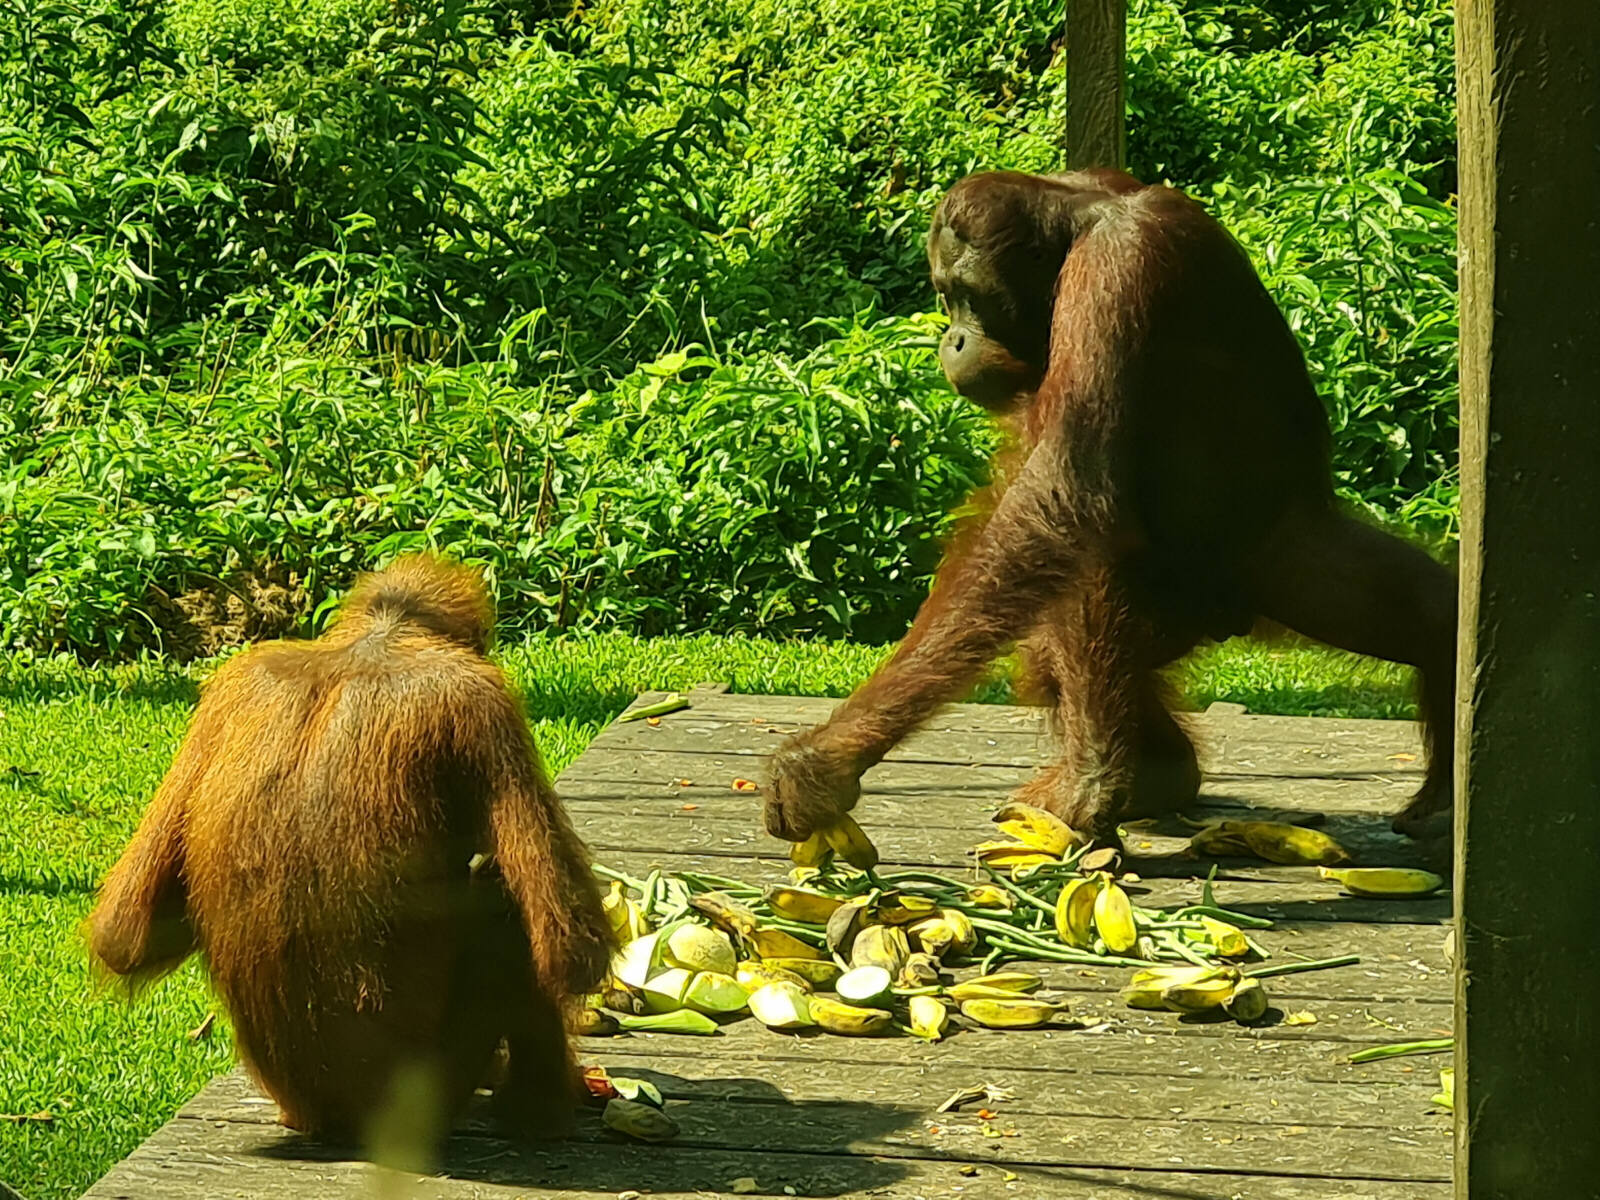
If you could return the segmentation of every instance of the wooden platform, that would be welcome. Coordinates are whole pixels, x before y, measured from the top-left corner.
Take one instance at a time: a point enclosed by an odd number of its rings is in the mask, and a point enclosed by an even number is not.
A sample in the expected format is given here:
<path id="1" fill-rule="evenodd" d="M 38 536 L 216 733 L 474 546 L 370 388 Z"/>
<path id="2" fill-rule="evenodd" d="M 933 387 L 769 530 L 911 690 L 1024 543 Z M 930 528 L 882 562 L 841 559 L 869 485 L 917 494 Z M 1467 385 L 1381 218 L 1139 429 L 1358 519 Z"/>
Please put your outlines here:
<path id="1" fill-rule="evenodd" d="M 397 1177 L 295 1138 L 272 1123 L 273 1108 L 238 1074 L 216 1081 L 87 1194 L 96 1199 L 401 1196 L 455 1200 L 566 1195 L 700 1197 L 736 1195 L 913 1198 L 1051 1197 L 1071 1200 L 1444 1200 L 1449 1195 L 1451 1118 L 1430 1105 L 1442 1056 L 1350 1065 L 1347 1056 L 1361 1046 L 1450 1034 L 1452 982 L 1442 950 L 1448 898 L 1386 903 L 1345 898 L 1306 869 L 1256 866 L 1223 870 L 1216 887 L 1218 902 L 1280 920 L 1260 938 L 1279 957 L 1360 953 L 1362 965 L 1269 981 L 1278 1021 L 1253 1030 L 1125 1009 L 1114 994 L 1127 971 L 1049 967 L 1050 983 L 1072 992 L 1075 1026 L 1034 1033 L 964 1032 L 941 1044 L 778 1035 L 744 1020 L 713 1040 L 655 1035 L 590 1040 L 584 1060 L 658 1083 L 683 1131 L 670 1146 L 625 1143 L 586 1114 L 576 1139 L 528 1151 L 501 1142 L 474 1120 L 455 1139 L 441 1175 Z M 832 700 L 727 695 L 703 688 L 687 712 L 608 728 L 561 779 L 561 790 L 599 862 L 631 872 L 696 867 L 763 883 L 782 878 L 785 848 L 760 832 L 758 796 L 733 789 L 733 779 L 759 779 L 763 757 L 783 736 L 827 714 Z M 1387 818 L 1420 781 L 1420 746 L 1412 724 L 1255 717 L 1222 706 L 1192 720 L 1207 774 L 1203 800 L 1209 812 L 1294 809 L 1327 813 L 1327 827 L 1368 863 L 1408 862 L 1415 852 L 1387 830 Z M 960 870 L 993 805 L 1052 753 L 1042 714 L 1032 709 L 963 705 L 949 707 L 868 775 L 859 816 L 888 862 Z M 1170 856 L 1181 842 L 1153 836 L 1131 839 L 1146 905 L 1198 897 L 1195 863 Z M 992 1118 L 934 1111 L 956 1089 L 986 1082 L 1011 1092 Z M 1284 1024 L 1285 1013 L 1312 1013 L 1314 1024 Z"/>

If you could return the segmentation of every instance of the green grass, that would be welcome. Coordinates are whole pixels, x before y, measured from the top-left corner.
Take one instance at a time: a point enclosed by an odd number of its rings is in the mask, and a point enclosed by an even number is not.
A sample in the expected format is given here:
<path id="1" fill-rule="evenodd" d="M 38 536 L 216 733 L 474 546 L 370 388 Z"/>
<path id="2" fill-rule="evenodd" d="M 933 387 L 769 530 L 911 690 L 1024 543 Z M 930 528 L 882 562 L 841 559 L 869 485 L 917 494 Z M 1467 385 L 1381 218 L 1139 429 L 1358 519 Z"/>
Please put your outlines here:
<path id="1" fill-rule="evenodd" d="M 5 814 L 0 841 L 0 1115 L 50 1113 L 50 1121 L 0 1122 L 0 1178 L 36 1200 L 61 1200 L 78 1194 L 232 1060 L 224 1025 L 203 1041 L 186 1036 L 212 1009 L 201 971 L 194 962 L 129 1006 L 110 993 L 93 993 L 76 930 L 89 907 L 93 885 L 114 860 L 178 745 L 202 671 L 153 662 L 87 669 L 65 661 L 13 661 L 0 667 L 0 802 Z M 649 640 L 606 635 L 532 642 L 502 651 L 501 658 L 525 696 L 538 741 L 552 771 L 560 771 L 638 691 L 723 679 L 742 692 L 844 695 L 880 661 L 887 649 L 835 643 L 784 643 L 706 636 Z M 1173 672 L 1184 708 L 1230 699 L 1255 711 L 1313 715 L 1412 716 L 1406 671 L 1300 644 L 1240 643 L 1201 651 Z M 1002 671 L 978 690 L 982 699 L 1010 698 Z"/>

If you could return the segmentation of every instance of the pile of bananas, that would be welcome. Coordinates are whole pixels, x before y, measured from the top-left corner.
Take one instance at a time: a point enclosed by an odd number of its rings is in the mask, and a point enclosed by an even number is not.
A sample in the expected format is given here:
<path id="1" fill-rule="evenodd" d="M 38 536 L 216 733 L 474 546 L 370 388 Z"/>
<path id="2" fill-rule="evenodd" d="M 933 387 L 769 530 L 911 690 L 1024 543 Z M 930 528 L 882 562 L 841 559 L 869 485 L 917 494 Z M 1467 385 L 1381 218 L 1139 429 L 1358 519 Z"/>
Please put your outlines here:
<path id="1" fill-rule="evenodd" d="M 1091 849 L 1086 839 L 1047 811 L 1011 802 L 993 816 L 1000 837 L 974 848 L 979 880 L 960 880 L 932 871 L 879 872 L 877 849 L 849 816 L 791 849 L 794 866 L 784 884 L 764 887 L 705 873 L 652 874 L 641 881 L 597 867 L 612 882 L 605 906 L 621 943 L 606 990 L 591 998 L 578 1026 L 590 1034 L 626 1029 L 705 1034 L 747 1014 L 773 1030 L 819 1029 L 844 1036 L 875 1036 L 899 1032 L 938 1040 L 956 1021 L 992 1029 L 1039 1028 L 1067 1009 L 1064 997 L 1044 993 L 1039 975 L 1003 967 L 1009 963 L 1064 963 L 1135 969 L 1122 996 L 1131 1007 L 1191 1014 L 1217 1011 L 1244 1023 L 1259 1020 L 1269 1008 L 1263 977 L 1354 963 L 1355 957 L 1262 966 L 1267 951 L 1250 935 L 1272 922 L 1218 907 L 1207 882 L 1200 903 L 1162 910 L 1134 904 L 1115 849 Z M 1272 822 L 1228 821 L 1202 827 L 1192 842 L 1195 853 L 1249 854 L 1279 863 L 1313 864 L 1355 896 L 1428 895 L 1444 882 L 1426 871 L 1352 867 L 1342 846 L 1318 830 Z"/>

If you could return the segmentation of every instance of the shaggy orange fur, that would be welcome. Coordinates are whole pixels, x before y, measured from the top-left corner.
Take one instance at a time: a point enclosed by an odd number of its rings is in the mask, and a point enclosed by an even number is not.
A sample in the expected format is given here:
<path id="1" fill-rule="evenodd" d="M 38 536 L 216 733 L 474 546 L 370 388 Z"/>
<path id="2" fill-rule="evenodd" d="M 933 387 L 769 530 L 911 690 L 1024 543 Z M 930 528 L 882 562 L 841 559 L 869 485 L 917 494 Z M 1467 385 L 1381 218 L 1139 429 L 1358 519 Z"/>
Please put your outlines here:
<path id="1" fill-rule="evenodd" d="M 485 659 L 493 611 L 476 571 L 420 555 L 359 581 L 335 626 L 320 639 L 261 644 L 227 663 L 207 686 L 184 743 L 127 849 L 108 877 L 87 926 L 91 950 L 103 967 L 136 983 L 159 976 L 199 949 L 233 1021 L 240 1053 L 291 1127 L 328 1137 L 369 1139 L 386 1110 L 424 1098 L 426 1136 L 441 1138 L 488 1071 L 502 1038 L 509 1048 L 508 1079 L 496 1094 L 505 1116 L 529 1131 L 565 1122 L 579 1087 L 561 1019 L 567 997 L 594 988 L 606 969 L 612 941 L 586 854 L 547 781 L 521 712 L 498 669 Z"/>

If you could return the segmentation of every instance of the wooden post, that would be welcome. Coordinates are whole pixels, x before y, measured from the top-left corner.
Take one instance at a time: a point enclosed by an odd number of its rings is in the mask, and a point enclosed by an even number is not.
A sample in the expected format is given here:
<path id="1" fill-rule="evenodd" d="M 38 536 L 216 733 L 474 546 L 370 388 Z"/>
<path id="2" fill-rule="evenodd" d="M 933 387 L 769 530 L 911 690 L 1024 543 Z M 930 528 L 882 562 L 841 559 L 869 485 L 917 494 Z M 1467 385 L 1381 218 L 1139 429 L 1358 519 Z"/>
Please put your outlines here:
<path id="1" fill-rule="evenodd" d="M 1066 17 L 1067 59 L 1067 155 L 1069 168 L 1119 167 L 1124 165 L 1125 0 L 1067 0 Z"/>
<path id="2" fill-rule="evenodd" d="M 1455 888 L 1460 962 L 1457 986 L 1456 1195 L 1461 1200 L 1529 1200 L 1600 1195 L 1600 1120 L 1592 1086 L 1600 1059 L 1600 443 L 1600 6 L 1593 0 L 1457 0 L 1460 126 L 1462 473 L 1463 513 Z"/>

